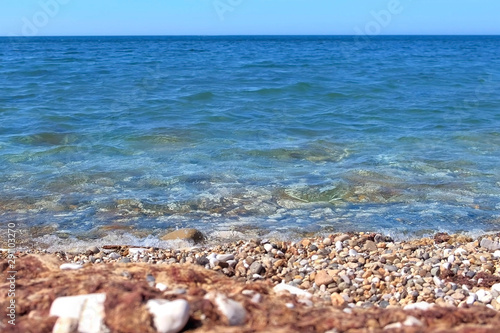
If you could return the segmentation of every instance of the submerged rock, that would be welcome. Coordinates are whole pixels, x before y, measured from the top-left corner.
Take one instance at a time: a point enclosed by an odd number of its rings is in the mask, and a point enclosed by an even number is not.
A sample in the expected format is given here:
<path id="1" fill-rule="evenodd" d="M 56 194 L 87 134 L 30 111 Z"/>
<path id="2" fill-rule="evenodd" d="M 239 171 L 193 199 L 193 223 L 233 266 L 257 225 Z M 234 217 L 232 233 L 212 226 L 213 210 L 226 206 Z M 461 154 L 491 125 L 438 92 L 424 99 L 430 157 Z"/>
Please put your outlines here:
<path id="1" fill-rule="evenodd" d="M 204 236 L 199 230 L 192 228 L 186 228 L 184 229 L 179 229 L 172 232 L 168 233 L 161 238 L 163 240 L 174 240 L 178 239 L 192 241 L 196 243 L 202 242 L 204 240 Z"/>

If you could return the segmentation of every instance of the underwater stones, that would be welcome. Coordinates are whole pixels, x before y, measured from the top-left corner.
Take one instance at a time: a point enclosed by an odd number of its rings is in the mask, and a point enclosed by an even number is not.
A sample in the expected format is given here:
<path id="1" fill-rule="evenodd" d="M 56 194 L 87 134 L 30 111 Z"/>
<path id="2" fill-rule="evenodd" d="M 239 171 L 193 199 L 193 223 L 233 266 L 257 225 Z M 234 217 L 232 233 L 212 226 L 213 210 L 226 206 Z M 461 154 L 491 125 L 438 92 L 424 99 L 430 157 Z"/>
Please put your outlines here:
<path id="1" fill-rule="evenodd" d="M 192 241 L 196 243 L 202 242 L 204 240 L 204 236 L 199 230 L 192 228 L 186 228 L 182 229 L 179 229 L 169 233 L 160 238 L 163 240 L 176 240 L 178 239 Z"/>

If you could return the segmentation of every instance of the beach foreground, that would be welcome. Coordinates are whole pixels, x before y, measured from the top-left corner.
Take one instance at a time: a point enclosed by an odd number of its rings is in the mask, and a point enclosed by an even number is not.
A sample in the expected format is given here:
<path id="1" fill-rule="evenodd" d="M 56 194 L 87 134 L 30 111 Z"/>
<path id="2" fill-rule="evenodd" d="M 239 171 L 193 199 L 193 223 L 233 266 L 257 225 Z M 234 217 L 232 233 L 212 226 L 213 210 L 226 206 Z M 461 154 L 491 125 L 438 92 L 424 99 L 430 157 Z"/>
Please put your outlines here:
<path id="1" fill-rule="evenodd" d="M 89 248 L 85 253 L 30 251 L 15 253 L 15 293 L 16 315 L 15 326 L 8 323 L 5 316 L 0 325 L 3 332 L 227 332 L 497 332 L 500 325 L 500 281 L 499 268 L 500 246 L 498 235 L 485 235 L 475 239 L 462 235 L 437 234 L 433 237 L 395 243 L 391 238 L 372 233 L 352 233 L 308 238 L 295 242 L 264 240 L 238 241 L 206 248 L 201 244 L 187 249 L 158 249 L 113 245 Z M 0 268 L 4 276 L 9 276 L 8 252 L 3 250 Z M 7 295 L 13 284 L 9 281 L 0 283 L 0 294 Z M 0 308 L 7 309 L 12 299 L 1 297 Z M 67 296 L 88 295 L 73 298 Z"/>

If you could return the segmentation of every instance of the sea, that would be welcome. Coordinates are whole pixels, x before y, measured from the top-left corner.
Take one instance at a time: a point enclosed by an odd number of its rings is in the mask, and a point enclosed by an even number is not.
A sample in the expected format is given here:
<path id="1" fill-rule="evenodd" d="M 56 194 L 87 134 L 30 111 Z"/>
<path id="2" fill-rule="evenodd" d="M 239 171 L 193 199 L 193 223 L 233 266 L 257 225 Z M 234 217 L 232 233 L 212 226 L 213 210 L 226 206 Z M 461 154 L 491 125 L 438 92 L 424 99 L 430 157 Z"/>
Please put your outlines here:
<path id="1" fill-rule="evenodd" d="M 500 231 L 500 36 L 377 36 L 363 39 L 356 36 L 148 36 L 144 37 L 60 37 L 0 38 L 0 225 L 17 227 L 19 244 L 53 248 L 89 244 L 130 243 L 147 246 L 162 245 L 161 235 L 176 228 L 198 228 L 210 239 L 257 237 L 295 238 L 303 235 L 355 231 L 378 232 L 402 239 L 442 232 L 472 234 Z"/>

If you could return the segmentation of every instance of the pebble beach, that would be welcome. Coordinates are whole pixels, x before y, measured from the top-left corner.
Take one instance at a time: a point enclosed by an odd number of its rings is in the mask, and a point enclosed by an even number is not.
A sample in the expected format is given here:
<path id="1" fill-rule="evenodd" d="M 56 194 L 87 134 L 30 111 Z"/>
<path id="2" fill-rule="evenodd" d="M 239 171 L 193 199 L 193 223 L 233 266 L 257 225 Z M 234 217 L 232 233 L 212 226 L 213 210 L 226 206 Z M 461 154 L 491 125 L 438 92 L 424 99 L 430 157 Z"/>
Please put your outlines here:
<path id="1" fill-rule="evenodd" d="M 305 238 L 295 242 L 266 239 L 237 240 L 213 246 L 205 246 L 202 234 L 195 230 L 181 230 L 165 237 L 187 237 L 193 246 L 182 248 L 153 248 L 118 245 L 93 246 L 82 252 L 30 250 L 17 253 L 18 281 L 23 281 L 21 289 L 31 293 L 28 304 L 20 306 L 23 310 L 17 326 L 1 327 L 6 332 L 138 332 L 127 326 L 128 317 L 115 318 L 116 305 L 107 300 L 114 293 L 131 294 L 138 298 L 132 307 L 141 307 L 142 318 L 132 320 L 146 327 L 140 332 L 269 331 L 352 332 L 429 332 L 497 332 L 494 326 L 500 323 L 500 278 L 498 274 L 500 253 L 500 235 L 490 234 L 474 238 L 437 232 L 433 237 L 401 241 L 376 233 L 345 233 Z M 36 320 L 45 323 L 40 331 L 20 330 L 23 322 L 32 324 Z M 74 314 L 68 314 L 65 308 L 72 302 L 91 308 Z M 266 313 L 264 322 L 257 323 L 258 310 L 269 306 L 277 310 Z M 7 272 L 7 251 L 2 251 L 1 268 Z M 103 282 L 96 281 L 96 271 L 101 279 L 110 274 Z M 75 301 L 70 298 L 77 295 L 84 297 Z M 38 267 L 38 273 L 30 269 L 30 265 Z M 310 320 L 307 327 L 300 326 L 304 321 Z M 0 285 L 3 293 L 8 283 Z M 318 311 L 320 315 L 309 317 Z M 304 311 L 309 315 L 298 315 Z"/>

